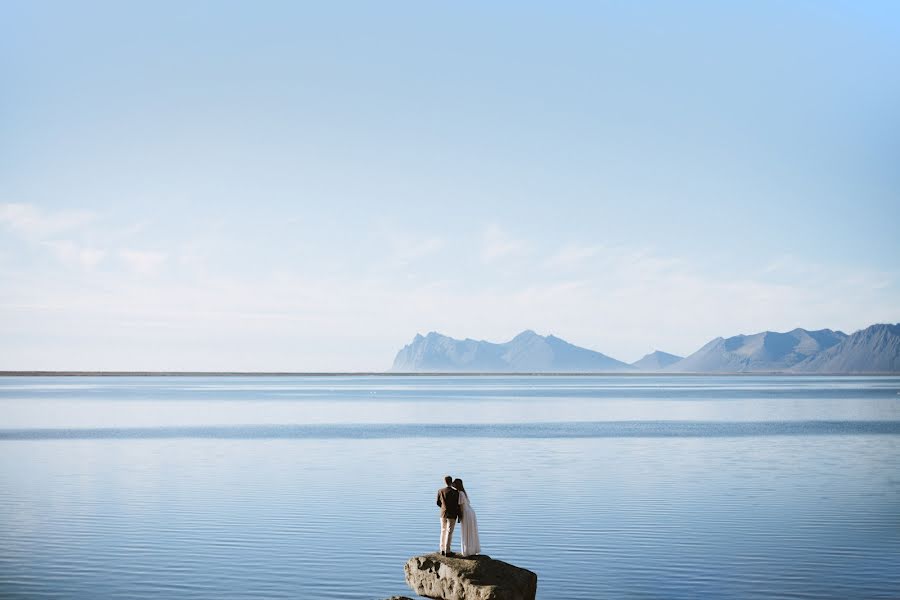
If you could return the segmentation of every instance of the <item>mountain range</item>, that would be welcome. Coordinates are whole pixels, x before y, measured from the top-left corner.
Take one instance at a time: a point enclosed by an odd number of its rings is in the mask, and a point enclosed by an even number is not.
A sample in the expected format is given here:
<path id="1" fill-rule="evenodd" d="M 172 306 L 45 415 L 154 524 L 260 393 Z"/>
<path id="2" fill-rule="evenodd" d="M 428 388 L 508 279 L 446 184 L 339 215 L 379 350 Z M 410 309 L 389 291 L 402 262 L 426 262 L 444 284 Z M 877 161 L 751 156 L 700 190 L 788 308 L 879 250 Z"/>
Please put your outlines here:
<path id="1" fill-rule="evenodd" d="M 811 331 L 799 328 L 784 333 L 767 331 L 754 334 L 715 338 L 686 358 L 656 350 L 630 365 L 599 352 L 574 345 L 553 335 L 543 336 L 527 329 L 504 344 L 471 339 L 458 340 L 435 332 L 418 335 L 397 353 L 391 372 L 528 372 L 601 372 L 742 373 L 782 372 L 787 373 L 900 373 L 900 324 L 877 324 L 849 335 L 828 329 Z"/>
<path id="2" fill-rule="evenodd" d="M 844 341 L 848 336 L 842 332 L 827 329 L 815 331 L 809 331 L 798 328 L 786 333 L 781 333 L 768 331 L 751 335 L 739 335 L 727 338 L 715 338 L 689 356 L 669 366 L 667 370 L 681 372 L 739 372 L 782 371 L 790 369 L 807 359 Z"/>
<path id="3" fill-rule="evenodd" d="M 598 352 L 576 346 L 552 335 L 541 336 L 527 329 L 506 343 L 495 343 L 471 339 L 457 340 L 431 331 L 424 337 L 417 334 L 411 343 L 398 352 L 391 370 L 403 372 L 611 372 L 635 369 L 629 365 Z"/>

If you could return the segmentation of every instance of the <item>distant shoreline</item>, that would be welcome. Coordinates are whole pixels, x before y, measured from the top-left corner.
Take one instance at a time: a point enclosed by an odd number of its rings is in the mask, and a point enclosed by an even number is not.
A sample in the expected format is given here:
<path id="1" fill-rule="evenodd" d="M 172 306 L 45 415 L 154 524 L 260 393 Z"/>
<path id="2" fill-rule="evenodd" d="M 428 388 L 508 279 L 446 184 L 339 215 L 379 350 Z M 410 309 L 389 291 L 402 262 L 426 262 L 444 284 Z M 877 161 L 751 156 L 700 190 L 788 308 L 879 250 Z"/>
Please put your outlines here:
<path id="1" fill-rule="evenodd" d="M 880 372 L 836 373 L 799 373 L 779 371 L 763 372 L 632 372 L 397 372 L 375 371 L 345 372 L 227 371 L 36 371 L 0 371 L 0 377 L 34 377 L 38 376 L 55 377 L 242 377 L 255 376 L 278 377 L 327 377 L 368 376 L 391 377 L 496 377 L 500 376 L 533 377 L 580 377 L 603 376 L 628 377 L 665 376 L 670 377 L 714 376 L 771 376 L 816 377 L 900 376 L 900 373 Z"/>

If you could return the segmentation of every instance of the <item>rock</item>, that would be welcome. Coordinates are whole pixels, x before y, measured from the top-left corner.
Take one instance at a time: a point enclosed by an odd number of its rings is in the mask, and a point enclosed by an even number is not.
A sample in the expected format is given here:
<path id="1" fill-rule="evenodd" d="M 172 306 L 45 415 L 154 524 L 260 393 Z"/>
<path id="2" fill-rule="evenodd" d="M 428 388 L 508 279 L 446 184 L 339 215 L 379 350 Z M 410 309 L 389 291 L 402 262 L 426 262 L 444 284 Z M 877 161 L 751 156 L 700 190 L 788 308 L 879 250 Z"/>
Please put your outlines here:
<path id="1" fill-rule="evenodd" d="M 386 600 L 414 600 L 410 598 L 405 596 L 392 596 Z"/>
<path id="2" fill-rule="evenodd" d="M 446 600 L 534 600 L 537 588 L 537 575 L 531 571 L 482 555 L 467 557 L 445 557 L 435 553 L 411 558 L 404 567 L 407 584 L 419 595 L 431 598 Z"/>

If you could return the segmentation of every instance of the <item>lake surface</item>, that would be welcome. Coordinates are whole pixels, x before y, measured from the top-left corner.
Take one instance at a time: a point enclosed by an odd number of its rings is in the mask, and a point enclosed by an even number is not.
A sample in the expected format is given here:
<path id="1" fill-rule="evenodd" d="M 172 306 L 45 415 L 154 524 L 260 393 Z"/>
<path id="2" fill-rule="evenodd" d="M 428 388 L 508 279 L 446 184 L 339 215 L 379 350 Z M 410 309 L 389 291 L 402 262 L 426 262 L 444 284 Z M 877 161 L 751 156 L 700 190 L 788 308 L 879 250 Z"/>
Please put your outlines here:
<path id="1" fill-rule="evenodd" d="M 478 516 L 483 552 L 539 573 L 539 598 L 900 598 L 900 377 L 641 376 L 515 377 L 290 377 L 0 377 L 0 598 L 378 598 L 407 593 L 401 567 L 410 556 L 438 549 L 439 526 L 434 497 L 445 473 L 464 478 Z"/>

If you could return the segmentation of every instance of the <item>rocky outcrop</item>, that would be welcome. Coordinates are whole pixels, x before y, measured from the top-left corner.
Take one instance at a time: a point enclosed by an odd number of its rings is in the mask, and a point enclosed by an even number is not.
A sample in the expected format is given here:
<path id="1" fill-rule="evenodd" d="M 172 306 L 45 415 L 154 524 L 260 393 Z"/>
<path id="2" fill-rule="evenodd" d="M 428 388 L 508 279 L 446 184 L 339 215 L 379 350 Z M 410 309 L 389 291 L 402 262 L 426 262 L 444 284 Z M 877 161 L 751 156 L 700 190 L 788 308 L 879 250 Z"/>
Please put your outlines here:
<path id="1" fill-rule="evenodd" d="M 532 600 L 536 597 L 537 583 L 537 575 L 531 571 L 482 555 L 467 557 L 456 556 L 445 557 L 435 553 L 411 558 L 404 567 L 407 584 L 419 595 L 431 598 L 446 600 Z"/>

